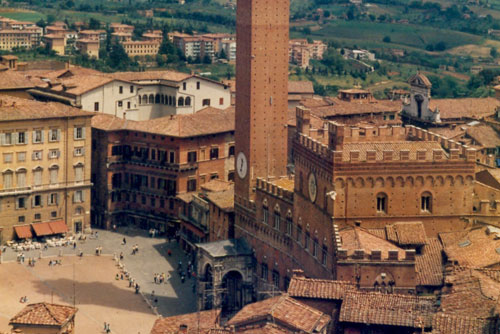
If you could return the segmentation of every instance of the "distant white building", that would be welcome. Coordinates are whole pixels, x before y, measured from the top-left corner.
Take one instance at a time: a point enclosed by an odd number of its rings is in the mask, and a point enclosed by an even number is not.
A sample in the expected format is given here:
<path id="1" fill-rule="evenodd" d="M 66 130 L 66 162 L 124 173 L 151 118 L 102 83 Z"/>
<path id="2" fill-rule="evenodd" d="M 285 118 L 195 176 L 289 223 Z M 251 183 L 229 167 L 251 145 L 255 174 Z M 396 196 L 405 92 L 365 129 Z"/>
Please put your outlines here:
<path id="1" fill-rule="evenodd" d="M 77 68 L 50 73 L 40 76 L 45 83 L 29 91 L 32 95 L 41 100 L 53 100 L 65 103 L 88 111 L 104 113 L 132 120 L 147 120 L 177 114 L 192 114 L 208 106 L 225 109 L 231 105 L 231 95 L 229 87 L 222 83 L 199 76 L 171 71 L 129 72 L 122 72 L 107 74 L 92 70 Z"/>
<path id="2" fill-rule="evenodd" d="M 376 60 L 375 55 L 374 53 L 367 51 L 369 50 L 357 49 L 353 50 L 344 48 L 343 50 L 344 52 L 344 58 L 346 59 L 363 60 L 374 61 Z"/>

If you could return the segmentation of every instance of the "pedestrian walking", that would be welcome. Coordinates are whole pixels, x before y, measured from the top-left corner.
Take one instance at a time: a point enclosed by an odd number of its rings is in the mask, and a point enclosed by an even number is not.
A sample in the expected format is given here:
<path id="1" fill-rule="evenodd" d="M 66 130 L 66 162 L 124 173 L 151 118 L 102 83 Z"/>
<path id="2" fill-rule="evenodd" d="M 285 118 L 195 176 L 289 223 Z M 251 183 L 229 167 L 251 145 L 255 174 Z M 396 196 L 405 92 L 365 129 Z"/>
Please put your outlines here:
<path id="1" fill-rule="evenodd" d="M 99 247 L 96 247 L 95 250 L 95 255 L 98 256 L 99 254 Z"/>
<path id="2" fill-rule="evenodd" d="M 123 252 L 121 252 L 120 255 L 120 260 L 123 260 L 124 256 Z"/>
<path id="3" fill-rule="evenodd" d="M 167 254 L 168 252 L 168 256 L 172 256 L 172 252 L 169 248 Z"/>
<path id="4" fill-rule="evenodd" d="M 124 246 L 125 244 L 126 246 L 126 238 L 124 237 L 122 242 Z"/>
<path id="5" fill-rule="evenodd" d="M 76 245 L 76 241 L 74 241 L 73 244 L 73 249 L 76 249 L 77 243 Z"/>

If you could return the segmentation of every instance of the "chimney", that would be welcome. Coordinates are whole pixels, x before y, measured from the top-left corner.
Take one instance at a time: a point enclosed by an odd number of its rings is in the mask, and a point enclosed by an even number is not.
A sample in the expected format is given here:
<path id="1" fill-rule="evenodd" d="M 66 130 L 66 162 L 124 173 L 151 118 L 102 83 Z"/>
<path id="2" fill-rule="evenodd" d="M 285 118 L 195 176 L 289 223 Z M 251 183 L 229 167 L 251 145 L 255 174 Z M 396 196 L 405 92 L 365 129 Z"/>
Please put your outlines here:
<path id="1" fill-rule="evenodd" d="M 337 258 L 340 259 L 346 259 L 347 257 L 347 250 L 345 249 L 339 248 L 337 251 Z"/>
<path id="2" fill-rule="evenodd" d="M 305 274 L 303 270 L 301 269 L 293 269 L 293 277 L 300 277 L 305 278 Z"/>
<path id="3" fill-rule="evenodd" d="M 357 249 L 355 250 L 354 251 L 354 256 L 352 256 L 356 259 L 364 259 L 364 255 L 365 253 L 363 249 Z"/>
<path id="4" fill-rule="evenodd" d="M 409 249 L 411 250 L 406 250 L 405 253 L 405 260 L 408 261 L 415 261 L 415 259 L 416 251 L 413 249 Z"/>
<path id="5" fill-rule="evenodd" d="M 371 253 L 371 259 L 374 260 L 381 260 L 381 250 L 372 250 Z"/>
<path id="6" fill-rule="evenodd" d="M 398 259 L 398 252 L 399 254 L 398 250 L 389 250 L 388 253 L 388 260 L 395 261 L 399 260 Z"/>

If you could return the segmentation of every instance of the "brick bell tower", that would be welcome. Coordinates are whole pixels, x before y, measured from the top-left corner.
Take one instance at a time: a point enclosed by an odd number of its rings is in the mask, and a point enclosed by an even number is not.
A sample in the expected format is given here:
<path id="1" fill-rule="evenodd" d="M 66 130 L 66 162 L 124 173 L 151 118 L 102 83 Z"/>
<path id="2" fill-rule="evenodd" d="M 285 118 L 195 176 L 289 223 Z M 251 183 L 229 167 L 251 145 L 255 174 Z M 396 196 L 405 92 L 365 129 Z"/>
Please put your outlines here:
<path id="1" fill-rule="evenodd" d="M 236 76 L 236 111 L 235 144 L 236 154 L 235 207 L 254 197 L 254 189 L 257 178 L 277 177 L 286 175 L 287 154 L 288 80 L 289 6 L 289 0 L 239 0 L 237 7 L 237 53 Z"/>

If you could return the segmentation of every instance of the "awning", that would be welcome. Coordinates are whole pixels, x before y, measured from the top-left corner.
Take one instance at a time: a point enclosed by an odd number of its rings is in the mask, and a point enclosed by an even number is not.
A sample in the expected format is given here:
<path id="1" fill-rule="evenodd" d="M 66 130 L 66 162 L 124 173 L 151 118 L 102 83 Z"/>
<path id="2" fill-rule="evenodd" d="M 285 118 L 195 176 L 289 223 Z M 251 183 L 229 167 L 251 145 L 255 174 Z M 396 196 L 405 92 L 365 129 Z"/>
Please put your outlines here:
<path id="1" fill-rule="evenodd" d="M 189 230 L 194 234 L 201 238 L 204 238 L 206 235 L 206 233 L 198 228 L 192 225 L 188 222 L 183 222 L 182 226 L 186 227 Z"/>
<path id="2" fill-rule="evenodd" d="M 20 226 L 14 226 L 14 229 L 19 239 L 30 239 L 34 236 L 32 234 L 30 225 L 24 225 Z"/>
<path id="3" fill-rule="evenodd" d="M 60 221 L 52 221 L 48 223 L 53 233 L 54 234 L 68 233 L 68 228 L 64 221 L 62 220 L 58 220 Z"/>
<path id="4" fill-rule="evenodd" d="M 45 222 L 46 223 L 38 223 L 32 224 L 33 229 L 38 237 L 47 235 L 51 235 L 54 234 L 51 229 L 49 223 Z"/>

